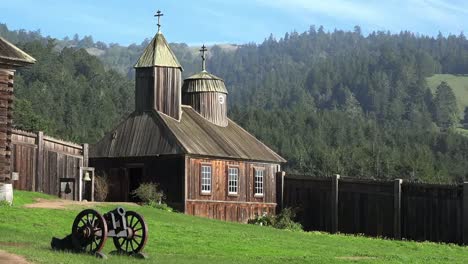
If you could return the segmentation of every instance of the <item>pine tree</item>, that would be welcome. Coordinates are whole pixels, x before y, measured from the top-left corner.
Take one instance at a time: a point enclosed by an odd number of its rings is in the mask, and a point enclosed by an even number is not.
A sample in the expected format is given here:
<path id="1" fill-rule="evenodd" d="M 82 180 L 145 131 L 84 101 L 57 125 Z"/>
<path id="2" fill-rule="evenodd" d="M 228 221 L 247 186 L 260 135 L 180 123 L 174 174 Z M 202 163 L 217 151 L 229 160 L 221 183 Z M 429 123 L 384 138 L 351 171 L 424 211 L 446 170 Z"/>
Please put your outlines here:
<path id="1" fill-rule="evenodd" d="M 464 127 L 468 129 L 468 107 L 465 107 L 464 112 L 464 118 L 462 122 L 462 123 L 464 126 Z"/>
<path id="2" fill-rule="evenodd" d="M 441 82 L 441 84 L 437 87 L 434 104 L 435 116 L 435 120 L 438 126 L 445 129 L 455 126 L 458 122 L 458 111 L 456 99 L 455 95 L 451 87 L 445 82 Z"/>

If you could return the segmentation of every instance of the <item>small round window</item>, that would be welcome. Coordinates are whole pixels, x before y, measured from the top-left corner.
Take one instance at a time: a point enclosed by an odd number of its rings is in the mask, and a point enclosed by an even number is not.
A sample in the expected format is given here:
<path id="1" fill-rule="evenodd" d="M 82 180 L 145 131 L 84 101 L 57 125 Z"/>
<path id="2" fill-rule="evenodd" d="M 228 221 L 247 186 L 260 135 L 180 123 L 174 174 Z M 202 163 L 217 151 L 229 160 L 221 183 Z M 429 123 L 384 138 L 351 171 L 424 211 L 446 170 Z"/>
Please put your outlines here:
<path id="1" fill-rule="evenodd" d="M 223 95 L 219 95 L 218 99 L 220 104 L 224 104 L 224 102 L 225 100 Z"/>

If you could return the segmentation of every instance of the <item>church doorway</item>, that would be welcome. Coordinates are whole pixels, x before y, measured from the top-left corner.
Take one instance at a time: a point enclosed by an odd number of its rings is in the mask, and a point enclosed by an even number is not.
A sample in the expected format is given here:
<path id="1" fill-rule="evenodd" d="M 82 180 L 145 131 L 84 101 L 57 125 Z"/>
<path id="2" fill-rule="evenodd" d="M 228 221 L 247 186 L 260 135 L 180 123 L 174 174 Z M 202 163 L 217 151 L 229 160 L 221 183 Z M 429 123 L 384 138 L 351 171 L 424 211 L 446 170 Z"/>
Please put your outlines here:
<path id="1" fill-rule="evenodd" d="M 128 194 L 128 201 L 135 202 L 140 202 L 142 201 L 138 198 L 133 196 L 132 192 L 138 188 L 142 182 L 143 176 L 143 167 L 135 167 L 131 168 L 128 168 L 129 187 Z"/>

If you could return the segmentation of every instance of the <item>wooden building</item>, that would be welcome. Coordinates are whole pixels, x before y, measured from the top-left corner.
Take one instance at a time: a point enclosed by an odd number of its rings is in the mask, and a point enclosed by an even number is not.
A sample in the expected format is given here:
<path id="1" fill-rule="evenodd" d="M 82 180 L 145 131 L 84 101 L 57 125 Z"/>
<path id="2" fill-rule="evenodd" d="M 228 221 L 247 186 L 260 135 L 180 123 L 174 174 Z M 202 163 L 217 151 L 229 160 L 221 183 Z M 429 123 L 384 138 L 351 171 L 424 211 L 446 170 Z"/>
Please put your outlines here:
<path id="1" fill-rule="evenodd" d="M 15 70 L 19 67 L 30 65 L 35 63 L 35 59 L 18 48 L 0 36 L 0 183 L 10 181 L 11 179 L 11 172 L 10 168 L 11 164 L 11 146 L 12 124 L 12 113 L 14 96 L 13 94 L 14 76 Z"/>
<path id="2" fill-rule="evenodd" d="M 128 201 L 132 199 L 130 192 L 144 182 L 158 182 L 166 195 L 169 204 L 189 214 L 231 221 L 245 222 L 256 215 L 266 212 L 274 213 L 276 206 L 276 174 L 285 160 L 253 136 L 227 117 L 227 90 L 223 80 L 207 72 L 204 66 L 201 72 L 187 79 L 182 83 L 182 67 L 159 30 L 136 64 L 135 111 L 94 145 L 90 146 L 90 165 L 96 168 L 97 173 L 105 173 L 111 186 L 108 200 L 119 201 Z M 203 54 L 203 66 L 206 61 Z"/>

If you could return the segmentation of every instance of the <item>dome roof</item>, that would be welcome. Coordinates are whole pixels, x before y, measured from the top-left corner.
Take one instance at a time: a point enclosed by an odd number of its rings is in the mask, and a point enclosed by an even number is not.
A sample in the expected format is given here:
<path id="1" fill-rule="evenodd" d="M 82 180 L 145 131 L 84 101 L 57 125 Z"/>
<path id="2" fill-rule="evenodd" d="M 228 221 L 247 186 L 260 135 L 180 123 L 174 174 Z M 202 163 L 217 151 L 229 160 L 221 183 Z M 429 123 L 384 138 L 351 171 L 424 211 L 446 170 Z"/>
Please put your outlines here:
<path id="1" fill-rule="evenodd" d="M 185 93 L 210 92 L 218 92 L 227 94 L 228 92 L 225 86 L 224 80 L 214 75 L 209 73 L 206 70 L 191 76 L 184 80 L 184 85 L 183 83 L 182 91 Z"/>

